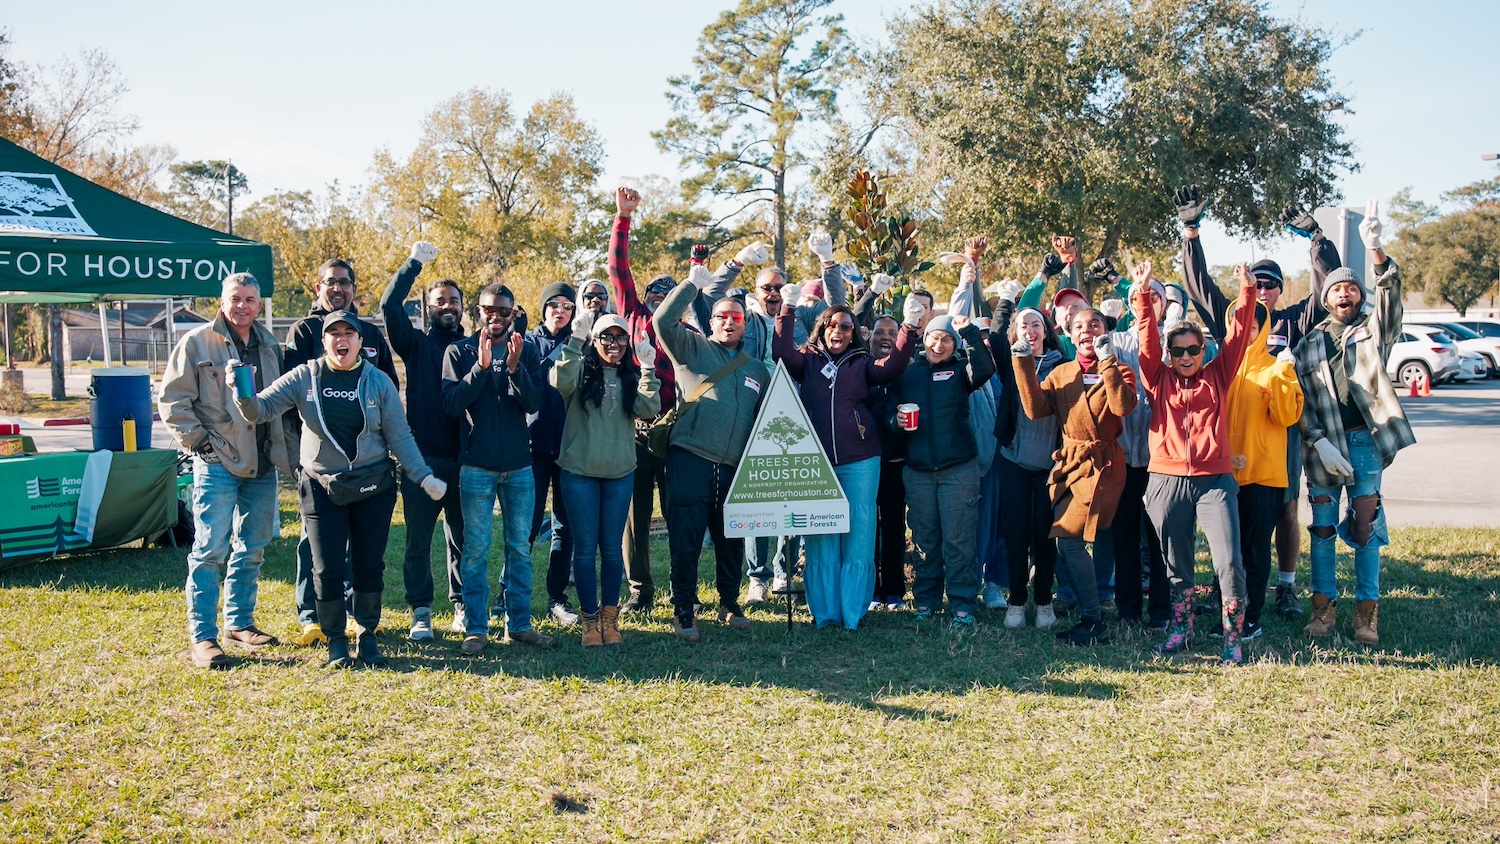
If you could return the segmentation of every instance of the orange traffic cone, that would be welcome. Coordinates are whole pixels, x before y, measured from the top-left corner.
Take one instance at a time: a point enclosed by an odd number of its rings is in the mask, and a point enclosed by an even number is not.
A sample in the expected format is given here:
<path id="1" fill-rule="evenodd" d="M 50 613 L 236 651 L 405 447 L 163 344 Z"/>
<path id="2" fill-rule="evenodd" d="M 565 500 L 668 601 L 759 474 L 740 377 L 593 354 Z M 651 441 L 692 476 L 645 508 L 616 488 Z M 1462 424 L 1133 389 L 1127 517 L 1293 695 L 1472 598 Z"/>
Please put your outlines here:
<path id="1" fill-rule="evenodd" d="M 1420 397 L 1420 378 L 1411 380 L 1409 396 L 1411 398 L 1416 398 Z"/>
<path id="2" fill-rule="evenodd" d="M 1425 397 L 1431 397 L 1431 379 L 1425 376 L 1422 380 L 1422 395 Z"/>

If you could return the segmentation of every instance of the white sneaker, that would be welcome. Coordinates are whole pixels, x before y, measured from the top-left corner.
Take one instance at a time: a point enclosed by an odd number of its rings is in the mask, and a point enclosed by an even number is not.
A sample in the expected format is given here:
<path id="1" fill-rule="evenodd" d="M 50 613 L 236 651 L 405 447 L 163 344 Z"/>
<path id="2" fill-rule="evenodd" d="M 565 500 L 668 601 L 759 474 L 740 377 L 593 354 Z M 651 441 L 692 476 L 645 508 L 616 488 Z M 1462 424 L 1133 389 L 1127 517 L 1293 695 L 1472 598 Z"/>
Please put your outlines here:
<path id="1" fill-rule="evenodd" d="M 766 603 L 769 599 L 769 584 L 764 580 L 754 578 L 750 578 L 745 604 L 750 605 Z"/>
<path id="2" fill-rule="evenodd" d="M 418 607 L 413 609 L 413 619 L 410 629 L 409 638 L 413 641 L 424 641 L 434 639 L 434 634 L 431 619 L 431 610 L 427 607 Z"/>
<path id="3" fill-rule="evenodd" d="M 1025 605 L 1009 605 L 1005 616 L 1004 625 L 1007 629 L 1018 629 L 1025 626 L 1026 616 L 1026 609 Z"/>
<path id="4" fill-rule="evenodd" d="M 560 624 L 566 627 L 576 626 L 580 620 L 580 616 L 565 603 L 552 603 L 549 612 L 552 618 Z"/>
<path id="5" fill-rule="evenodd" d="M 1055 625 L 1057 620 L 1054 608 L 1051 604 L 1036 607 L 1036 611 L 1035 624 L 1038 629 L 1048 629 Z"/>
<path id="6" fill-rule="evenodd" d="M 873 600 L 867 608 L 867 612 L 871 612 L 882 611 L 886 609 L 886 605 L 880 600 Z"/>
<path id="7" fill-rule="evenodd" d="M 776 577 L 772 579 L 771 590 L 772 594 L 783 593 L 788 589 L 788 580 L 784 577 Z"/>
<path id="8" fill-rule="evenodd" d="M 450 628 L 453 633 L 464 636 L 467 632 L 466 620 L 463 606 L 461 604 L 454 607 L 454 617 Z"/>
<path id="9" fill-rule="evenodd" d="M 996 609 L 1007 605 L 1007 600 L 1001 587 L 997 584 L 990 582 L 985 582 L 983 590 L 983 598 L 985 607 L 991 609 Z"/>

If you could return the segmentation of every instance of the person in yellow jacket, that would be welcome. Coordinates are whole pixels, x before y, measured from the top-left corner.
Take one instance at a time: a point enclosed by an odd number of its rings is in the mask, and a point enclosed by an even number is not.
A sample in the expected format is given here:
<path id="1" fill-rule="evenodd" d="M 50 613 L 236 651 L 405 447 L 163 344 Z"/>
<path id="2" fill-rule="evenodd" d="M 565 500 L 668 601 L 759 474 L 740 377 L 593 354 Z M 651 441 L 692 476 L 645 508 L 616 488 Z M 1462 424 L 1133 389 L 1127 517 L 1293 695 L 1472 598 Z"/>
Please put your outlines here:
<path id="1" fill-rule="evenodd" d="M 1246 576 L 1247 600 L 1242 641 L 1261 635 L 1260 617 L 1264 606 L 1271 567 L 1272 535 L 1280 514 L 1288 480 L 1286 456 L 1288 429 L 1301 418 L 1304 399 L 1291 354 L 1284 350 L 1276 357 L 1268 351 L 1270 321 L 1264 305 L 1256 303 L 1257 336 L 1248 349 L 1231 384 L 1228 400 L 1231 466 L 1238 489 L 1241 555 Z"/>

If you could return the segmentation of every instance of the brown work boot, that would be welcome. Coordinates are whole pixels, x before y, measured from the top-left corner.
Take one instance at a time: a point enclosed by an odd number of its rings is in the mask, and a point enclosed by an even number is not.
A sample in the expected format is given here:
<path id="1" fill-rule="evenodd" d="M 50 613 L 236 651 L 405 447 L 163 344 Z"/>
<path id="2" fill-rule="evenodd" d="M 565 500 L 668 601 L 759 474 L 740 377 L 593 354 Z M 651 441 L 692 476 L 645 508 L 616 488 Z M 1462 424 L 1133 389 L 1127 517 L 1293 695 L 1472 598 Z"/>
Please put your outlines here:
<path id="1" fill-rule="evenodd" d="M 554 638 L 548 635 L 540 633 L 533 629 L 529 628 L 523 631 L 507 631 L 505 644 L 521 643 L 544 649 L 554 647 Z"/>
<path id="2" fill-rule="evenodd" d="M 603 641 L 600 625 L 600 616 L 598 612 L 593 613 L 581 612 L 580 616 L 583 626 L 581 641 L 583 648 L 591 648 L 602 647 Z"/>
<path id="3" fill-rule="evenodd" d="M 193 643 L 191 650 L 191 658 L 195 667 L 199 668 L 219 670 L 229 669 L 231 662 L 216 640 L 212 639 L 205 639 Z"/>
<path id="4" fill-rule="evenodd" d="M 1336 625 L 1336 601 L 1320 594 L 1314 593 L 1311 598 L 1312 608 L 1312 618 L 1303 630 L 1306 635 L 1316 637 L 1324 637 L 1332 634 Z"/>
<path id="5" fill-rule="evenodd" d="M 1365 600 L 1356 602 L 1354 617 L 1354 637 L 1360 643 L 1373 646 L 1379 644 L 1378 627 L 1378 602 L 1374 600 Z"/>
<path id="6" fill-rule="evenodd" d="M 227 641 L 250 650 L 281 644 L 277 638 L 260 630 L 253 625 L 249 627 L 229 631 L 225 637 Z"/>
<path id="7" fill-rule="evenodd" d="M 602 606 L 600 612 L 600 624 L 603 643 L 607 646 L 619 645 L 624 642 L 618 626 L 619 606 Z"/>

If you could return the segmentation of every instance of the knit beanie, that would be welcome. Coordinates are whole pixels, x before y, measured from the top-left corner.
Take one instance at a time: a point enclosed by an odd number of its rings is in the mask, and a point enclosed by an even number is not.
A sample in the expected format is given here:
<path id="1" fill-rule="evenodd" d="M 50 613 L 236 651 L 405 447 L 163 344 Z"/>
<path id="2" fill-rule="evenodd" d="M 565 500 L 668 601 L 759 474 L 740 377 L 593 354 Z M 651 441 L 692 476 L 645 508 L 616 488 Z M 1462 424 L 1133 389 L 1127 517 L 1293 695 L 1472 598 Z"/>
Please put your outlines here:
<path id="1" fill-rule="evenodd" d="M 947 333 L 956 344 L 960 340 L 957 332 L 953 326 L 953 318 L 946 314 L 933 317 L 929 322 L 924 332 L 924 338 L 936 331 L 942 331 Z"/>
<path id="2" fill-rule="evenodd" d="M 551 282 L 544 286 L 541 293 L 541 309 L 545 311 L 546 302 L 561 295 L 571 302 L 576 299 L 576 290 L 566 282 Z"/>
<path id="3" fill-rule="evenodd" d="M 1332 271 L 1325 277 L 1323 292 L 1323 302 L 1326 307 L 1330 305 L 1332 291 L 1335 285 L 1344 282 L 1354 282 L 1360 289 L 1362 298 L 1361 303 L 1368 303 L 1371 299 L 1371 292 L 1358 275 L 1346 267 L 1341 267 Z"/>

